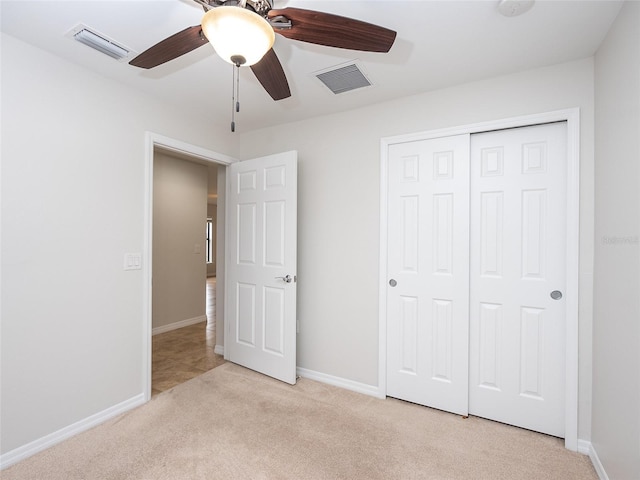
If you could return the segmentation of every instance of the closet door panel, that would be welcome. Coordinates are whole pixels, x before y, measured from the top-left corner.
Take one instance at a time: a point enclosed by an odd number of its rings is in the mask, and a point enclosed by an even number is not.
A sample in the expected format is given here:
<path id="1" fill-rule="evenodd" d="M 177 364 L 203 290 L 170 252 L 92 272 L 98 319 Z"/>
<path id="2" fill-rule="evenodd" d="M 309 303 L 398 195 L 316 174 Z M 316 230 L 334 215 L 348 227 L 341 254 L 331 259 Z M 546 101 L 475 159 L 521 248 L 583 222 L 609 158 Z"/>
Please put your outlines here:
<path id="1" fill-rule="evenodd" d="M 387 395 L 464 415 L 468 406 L 468 315 L 469 239 L 468 235 L 469 185 L 469 135 L 463 135 L 392 145 L 389 151 L 388 251 L 387 324 Z"/>

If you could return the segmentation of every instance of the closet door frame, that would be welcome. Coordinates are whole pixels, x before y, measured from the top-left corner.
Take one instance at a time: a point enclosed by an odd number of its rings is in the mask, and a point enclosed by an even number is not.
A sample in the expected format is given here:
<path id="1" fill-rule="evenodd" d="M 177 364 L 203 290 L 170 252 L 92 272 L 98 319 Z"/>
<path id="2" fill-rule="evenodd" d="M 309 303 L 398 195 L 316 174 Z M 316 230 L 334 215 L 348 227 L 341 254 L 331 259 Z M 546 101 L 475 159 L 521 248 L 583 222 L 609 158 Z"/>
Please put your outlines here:
<path id="1" fill-rule="evenodd" d="M 567 121 L 567 209 L 566 288 L 566 306 L 565 317 L 566 321 L 565 370 L 565 448 L 574 451 L 578 451 L 578 391 L 579 369 L 578 361 L 579 257 L 579 192 L 580 158 L 579 146 L 580 138 L 580 112 L 577 108 L 515 117 L 461 126 L 390 137 L 382 138 L 380 149 L 380 210 L 379 301 L 379 373 L 378 384 L 379 396 L 385 397 L 387 392 L 387 297 L 386 293 L 388 277 L 387 268 L 388 164 L 389 158 L 388 153 L 390 145 L 455 135 L 480 133 L 496 130 L 528 126 L 561 121 Z"/>

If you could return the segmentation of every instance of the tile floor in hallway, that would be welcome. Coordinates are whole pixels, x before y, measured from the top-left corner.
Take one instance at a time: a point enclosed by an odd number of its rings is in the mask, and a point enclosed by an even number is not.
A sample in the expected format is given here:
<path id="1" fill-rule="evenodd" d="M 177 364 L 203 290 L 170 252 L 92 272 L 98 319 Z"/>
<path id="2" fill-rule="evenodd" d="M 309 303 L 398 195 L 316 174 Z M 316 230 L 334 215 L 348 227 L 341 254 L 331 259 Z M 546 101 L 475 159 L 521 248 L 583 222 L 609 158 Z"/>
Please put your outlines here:
<path id="1" fill-rule="evenodd" d="M 152 337 L 152 396 L 164 391 L 193 378 L 224 363 L 224 358 L 214 353 L 215 343 L 215 277 L 209 277 L 207 281 L 207 298 L 206 313 L 208 321 L 156 335 Z"/>

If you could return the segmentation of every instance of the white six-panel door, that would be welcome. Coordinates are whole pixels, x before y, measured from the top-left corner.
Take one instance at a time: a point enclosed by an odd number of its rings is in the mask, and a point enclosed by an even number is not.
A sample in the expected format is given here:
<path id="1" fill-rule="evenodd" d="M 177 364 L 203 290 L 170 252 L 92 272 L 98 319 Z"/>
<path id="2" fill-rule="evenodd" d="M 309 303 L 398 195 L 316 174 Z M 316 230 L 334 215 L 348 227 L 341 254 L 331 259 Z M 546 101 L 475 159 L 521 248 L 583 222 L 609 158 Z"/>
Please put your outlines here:
<path id="1" fill-rule="evenodd" d="M 387 395 L 464 415 L 469 413 L 558 436 L 564 436 L 564 383 L 565 343 L 564 302 L 551 292 L 564 292 L 566 226 L 566 122 L 479 134 L 447 137 L 389 145 L 388 155 L 387 324 Z"/>
<path id="2" fill-rule="evenodd" d="M 468 382 L 468 297 L 469 251 L 468 223 L 469 209 L 469 135 L 456 136 L 392 145 L 389 150 L 388 237 L 388 316 L 387 393 L 391 396 L 466 415 Z"/>
<path id="3" fill-rule="evenodd" d="M 229 360 L 291 384 L 296 384 L 296 322 L 297 152 L 288 152 L 232 164 L 228 169 L 229 181 L 228 212 L 227 303 L 225 349 Z"/>
<path id="4" fill-rule="evenodd" d="M 565 291 L 566 199 L 566 122 L 472 135 L 471 144 L 471 268 L 470 297 L 470 413 L 488 418 L 564 438 L 565 302 L 558 297 Z"/>

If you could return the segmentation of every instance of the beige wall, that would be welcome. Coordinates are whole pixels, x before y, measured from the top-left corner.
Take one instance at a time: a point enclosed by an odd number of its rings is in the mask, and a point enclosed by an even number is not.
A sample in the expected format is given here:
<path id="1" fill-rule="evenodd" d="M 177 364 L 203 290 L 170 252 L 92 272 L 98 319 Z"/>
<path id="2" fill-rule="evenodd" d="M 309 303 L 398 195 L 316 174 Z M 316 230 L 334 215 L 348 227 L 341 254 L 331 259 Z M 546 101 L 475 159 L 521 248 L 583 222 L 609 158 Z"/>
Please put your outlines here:
<path id="1" fill-rule="evenodd" d="M 207 167 L 202 165 L 179 159 L 156 150 L 154 154 L 153 179 L 153 288 L 152 325 L 154 330 L 166 331 L 168 326 L 178 323 L 182 324 L 204 320 L 206 308 L 206 254 L 205 229 L 207 214 Z"/>
<path id="2" fill-rule="evenodd" d="M 590 435 L 592 286 L 593 233 L 593 59 L 579 61 L 490 79 L 405 98 L 343 113 L 238 135 L 238 158 L 250 158 L 288 150 L 299 150 L 298 292 L 298 316 L 300 324 L 298 339 L 298 366 L 307 369 L 369 385 L 378 385 L 378 293 L 380 158 L 380 140 L 384 137 L 575 107 L 581 109 L 580 312 L 580 353 L 579 438 L 588 439 Z"/>
<path id="3" fill-rule="evenodd" d="M 640 17 L 640 2 L 626 2 L 595 58 L 596 131 L 595 234 L 595 262 L 592 444 L 610 480 L 640 479 L 640 315 Z"/>
<path id="4" fill-rule="evenodd" d="M 216 276 L 216 248 L 217 244 L 216 240 L 217 230 L 217 205 L 209 203 L 207 206 L 207 217 L 212 219 L 214 227 L 213 230 L 214 237 L 212 243 L 213 253 L 212 262 L 207 265 L 207 276 Z"/>

